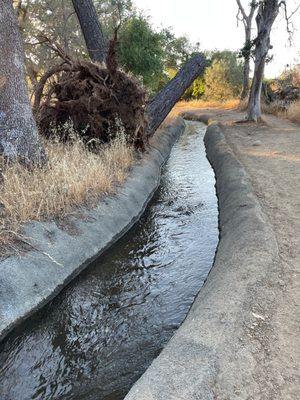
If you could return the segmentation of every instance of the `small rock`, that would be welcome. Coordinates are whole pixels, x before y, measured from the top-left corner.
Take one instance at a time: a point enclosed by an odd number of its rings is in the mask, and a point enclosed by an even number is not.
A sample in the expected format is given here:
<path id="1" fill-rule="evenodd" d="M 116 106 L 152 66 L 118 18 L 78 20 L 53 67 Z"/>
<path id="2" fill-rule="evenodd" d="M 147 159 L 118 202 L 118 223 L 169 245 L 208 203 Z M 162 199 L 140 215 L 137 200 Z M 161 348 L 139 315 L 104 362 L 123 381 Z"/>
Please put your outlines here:
<path id="1" fill-rule="evenodd" d="M 263 143 L 261 141 L 257 140 L 253 142 L 252 146 L 259 146 Z"/>

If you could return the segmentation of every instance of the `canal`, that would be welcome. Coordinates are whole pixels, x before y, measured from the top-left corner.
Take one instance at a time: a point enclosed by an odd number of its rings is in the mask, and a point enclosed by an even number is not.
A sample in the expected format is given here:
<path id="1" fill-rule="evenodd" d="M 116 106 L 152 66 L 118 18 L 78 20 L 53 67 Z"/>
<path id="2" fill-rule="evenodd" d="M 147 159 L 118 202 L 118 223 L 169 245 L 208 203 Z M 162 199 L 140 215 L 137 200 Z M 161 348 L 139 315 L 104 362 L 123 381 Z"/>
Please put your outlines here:
<path id="1" fill-rule="evenodd" d="M 206 158 L 203 138 L 206 127 L 199 122 L 187 122 L 185 132 L 174 146 L 169 159 L 163 169 L 161 183 L 154 197 L 139 221 L 130 231 L 88 268 L 43 309 L 12 332 L 0 346 L 0 400 L 122 400 L 130 388 L 160 352 L 184 319 L 196 295 L 203 284 L 212 265 L 218 240 L 218 212 L 214 174 Z"/>

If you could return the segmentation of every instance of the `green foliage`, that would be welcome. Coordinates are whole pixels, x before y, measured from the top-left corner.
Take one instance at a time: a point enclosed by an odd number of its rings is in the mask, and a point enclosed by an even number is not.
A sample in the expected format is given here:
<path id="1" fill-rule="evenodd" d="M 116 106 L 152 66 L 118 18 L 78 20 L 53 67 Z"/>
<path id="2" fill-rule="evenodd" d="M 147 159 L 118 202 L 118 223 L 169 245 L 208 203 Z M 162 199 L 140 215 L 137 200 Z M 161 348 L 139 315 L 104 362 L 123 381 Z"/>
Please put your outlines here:
<path id="1" fill-rule="evenodd" d="M 57 63 L 57 55 L 45 43 L 45 37 L 49 38 L 50 41 L 60 46 L 63 51 L 72 55 L 81 57 L 85 55 L 85 49 L 83 40 L 76 16 L 72 5 L 71 0 L 53 0 L 49 1 L 45 0 L 24 0 L 20 2 L 15 2 L 16 10 L 24 42 L 25 58 L 25 63 L 28 80 L 31 88 L 35 86 L 39 78 L 48 68 Z"/>
<path id="2" fill-rule="evenodd" d="M 136 11 L 131 0 L 93 0 L 105 35 L 107 39 L 111 38 L 115 27 L 122 23 L 118 33 L 119 42 L 118 51 L 120 66 L 126 71 L 140 77 L 151 93 L 160 90 L 171 78 L 167 70 L 172 69 L 176 72 L 197 48 L 197 46 L 193 46 L 185 36 L 178 37 L 169 29 L 154 30 L 148 18 Z M 36 84 L 39 78 L 46 70 L 58 62 L 58 55 L 45 43 L 44 36 L 48 37 L 51 43 L 58 45 L 67 53 L 78 58 L 88 58 L 87 52 L 78 22 L 71 0 L 14 0 L 25 44 L 27 78 L 32 90 Z M 191 91 L 195 96 L 199 96 L 199 85 Z"/>
<path id="3" fill-rule="evenodd" d="M 172 68 L 178 70 L 187 60 L 193 52 L 197 50 L 198 44 L 196 46 L 192 46 L 188 38 L 184 36 L 176 37 L 170 28 L 161 30 L 163 49 L 164 47 L 164 62 L 165 68 Z"/>
<path id="4" fill-rule="evenodd" d="M 192 97 L 196 99 L 200 99 L 205 93 L 205 80 L 203 76 L 199 77 L 194 81 L 194 82 L 192 86 L 193 88 Z"/>
<path id="5" fill-rule="evenodd" d="M 237 53 L 227 50 L 224 51 L 218 51 L 206 52 L 205 55 L 208 61 L 209 66 L 207 67 L 204 75 L 198 77 L 184 94 L 183 98 L 187 100 L 192 99 L 200 99 L 204 97 L 210 100 L 216 100 L 221 101 L 239 96 L 242 87 L 243 75 L 243 67 L 240 61 L 239 61 Z"/>
<path id="6" fill-rule="evenodd" d="M 145 17 L 140 15 L 129 18 L 121 28 L 119 36 L 119 45 L 118 49 L 119 61 L 121 65 L 125 70 L 130 72 L 137 76 L 142 76 L 144 84 L 153 90 L 157 90 L 163 69 L 163 56 L 162 35 L 154 31 L 149 22 Z"/>
<path id="7" fill-rule="evenodd" d="M 206 70 L 204 78 L 205 82 L 205 97 L 208 99 L 222 101 L 239 96 L 242 88 L 243 74 L 243 65 L 238 61 L 236 53 L 228 51 L 217 52 L 212 55 L 212 64 Z"/>
<path id="8" fill-rule="evenodd" d="M 131 71 L 133 74 L 142 76 L 144 84 L 152 91 L 156 91 L 162 88 L 176 73 L 181 66 L 185 63 L 196 47 L 193 47 L 185 36 L 176 37 L 170 29 L 164 29 L 158 32 L 153 29 L 148 19 L 145 16 L 141 15 L 133 15 L 128 19 L 120 30 L 119 39 L 119 59 L 120 63 L 126 71 Z M 176 72 L 170 75 L 171 70 Z"/>

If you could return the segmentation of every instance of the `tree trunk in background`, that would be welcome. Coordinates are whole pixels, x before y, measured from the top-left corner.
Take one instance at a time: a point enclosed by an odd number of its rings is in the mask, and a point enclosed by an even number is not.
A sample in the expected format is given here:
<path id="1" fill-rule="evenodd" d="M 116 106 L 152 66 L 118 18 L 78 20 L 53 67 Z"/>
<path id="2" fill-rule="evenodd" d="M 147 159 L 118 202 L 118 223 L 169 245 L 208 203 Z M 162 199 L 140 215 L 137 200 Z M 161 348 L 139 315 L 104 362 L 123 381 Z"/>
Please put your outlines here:
<path id="1" fill-rule="evenodd" d="M 243 88 L 241 96 L 242 100 L 248 97 L 249 91 L 249 82 L 250 66 L 251 46 L 252 48 L 251 41 L 251 34 L 252 22 L 255 11 L 258 6 L 257 0 L 252 0 L 250 4 L 250 11 L 248 15 L 247 15 L 243 6 L 240 0 L 236 0 L 238 6 L 239 12 L 238 10 L 237 18 L 238 22 L 240 21 L 239 16 L 240 12 L 242 17 L 241 20 L 243 22 L 245 33 L 245 41 L 244 46 L 242 50 L 242 55 L 244 59 L 243 74 Z"/>
<path id="2" fill-rule="evenodd" d="M 273 24 L 278 14 L 281 3 L 279 0 L 266 0 L 260 3 L 256 17 L 257 31 L 257 36 L 255 40 L 255 64 L 254 73 L 248 105 L 247 114 L 247 119 L 251 121 L 257 121 L 261 119 L 261 98 L 262 80 L 263 80 L 265 64 L 268 52 L 270 48 L 270 35 Z"/>
<path id="3" fill-rule="evenodd" d="M 146 110 L 149 117 L 149 124 L 148 131 L 149 135 L 153 134 L 167 116 L 176 103 L 182 96 L 186 90 L 193 82 L 204 70 L 207 65 L 205 58 L 202 54 L 198 53 L 193 56 L 176 75 L 148 104 Z"/>
<path id="4" fill-rule="evenodd" d="M 243 89 L 241 95 L 241 100 L 243 100 L 247 98 L 248 96 L 250 83 L 249 85 L 250 64 L 250 60 L 246 60 L 244 61 L 243 72 Z"/>
<path id="5" fill-rule="evenodd" d="M 19 159 L 28 164 L 46 161 L 43 148 L 38 136 L 37 129 L 29 101 L 24 71 L 24 53 L 17 19 L 13 9 L 12 0 L 1 0 L 0 15 L 0 122 L 0 153 L 9 159 Z"/>
<path id="6" fill-rule="evenodd" d="M 242 100 L 248 97 L 249 91 L 249 87 L 250 63 L 250 54 L 244 56 L 243 75 L 243 88 L 241 96 L 241 100 Z M 245 30 L 245 46 L 251 42 L 251 26 L 246 29 Z"/>
<path id="7" fill-rule="evenodd" d="M 92 0 L 72 0 L 74 8 L 78 18 L 85 41 L 88 52 L 90 57 L 92 61 L 97 62 L 104 62 L 106 57 L 107 47 L 106 42 L 96 11 L 95 7 Z"/>

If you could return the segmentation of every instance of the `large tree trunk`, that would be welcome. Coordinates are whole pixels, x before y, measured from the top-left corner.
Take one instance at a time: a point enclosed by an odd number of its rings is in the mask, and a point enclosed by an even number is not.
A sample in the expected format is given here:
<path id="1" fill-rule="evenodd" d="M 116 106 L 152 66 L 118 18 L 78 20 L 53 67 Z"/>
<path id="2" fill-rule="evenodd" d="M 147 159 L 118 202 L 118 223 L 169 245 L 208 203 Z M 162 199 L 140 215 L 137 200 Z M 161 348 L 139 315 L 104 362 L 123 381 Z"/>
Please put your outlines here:
<path id="1" fill-rule="evenodd" d="M 28 95 L 24 72 L 24 54 L 17 19 L 13 9 L 12 0 L 1 0 L 0 15 L 0 153 L 9 159 L 19 159 L 28 164 L 39 162 L 43 162 L 45 159 L 43 148 L 39 139 L 29 100 Z"/>
<path id="2" fill-rule="evenodd" d="M 258 35 L 255 40 L 255 66 L 254 73 L 248 105 L 247 115 L 247 119 L 251 121 L 257 121 L 261 119 L 261 93 L 265 64 L 268 52 L 270 48 L 270 35 L 273 24 L 279 12 L 280 3 L 279 0 L 266 0 L 260 4 L 256 18 L 257 28 Z"/>
<path id="3" fill-rule="evenodd" d="M 149 118 L 149 124 L 148 131 L 149 135 L 153 134 L 158 127 L 159 127 L 176 103 L 182 96 L 186 90 L 200 74 L 202 74 L 207 64 L 205 58 L 202 54 L 198 53 L 193 56 L 183 67 L 177 74 L 149 103 L 146 110 Z"/>
<path id="4" fill-rule="evenodd" d="M 97 15 L 95 7 L 92 0 L 72 0 L 74 8 L 78 18 L 85 41 L 88 52 L 90 57 L 92 61 L 99 62 L 104 62 L 106 57 L 107 49 L 106 41 L 99 21 Z"/>
<path id="5" fill-rule="evenodd" d="M 262 82 L 264 75 L 265 60 L 266 56 L 261 55 L 263 54 L 258 54 L 255 61 L 255 66 L 254 73 L 249 101 L 248 108 L 248 112 L 247 119 L 253 121 L 257 121 L 261 119 L 261 98 Z"/>

